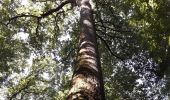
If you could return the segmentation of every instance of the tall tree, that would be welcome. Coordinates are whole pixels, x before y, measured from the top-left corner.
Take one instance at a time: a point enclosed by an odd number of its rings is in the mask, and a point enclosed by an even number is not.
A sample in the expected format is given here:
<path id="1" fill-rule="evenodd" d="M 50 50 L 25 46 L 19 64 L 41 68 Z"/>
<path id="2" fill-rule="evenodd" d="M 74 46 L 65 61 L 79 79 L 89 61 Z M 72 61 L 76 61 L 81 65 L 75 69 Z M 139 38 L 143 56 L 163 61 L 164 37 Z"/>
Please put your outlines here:
<path id="1" fill-rule="evenodd" d="M 98 53 L 96 36 L 93 16 L 93 12 L 89 0 L 77 0 L 76 3 L 80 8 L 80 24 L 79 43 L 79 49 L 77 55 L 75 67 L 73 74 L 72 82 L 72 86 L 69 92 L 68 96 L 68 100 L 82 99 L 85 100 L 103 100 L 105 99 L 103 82 L 102 73 L 100 63 L 99 53 Z"/>

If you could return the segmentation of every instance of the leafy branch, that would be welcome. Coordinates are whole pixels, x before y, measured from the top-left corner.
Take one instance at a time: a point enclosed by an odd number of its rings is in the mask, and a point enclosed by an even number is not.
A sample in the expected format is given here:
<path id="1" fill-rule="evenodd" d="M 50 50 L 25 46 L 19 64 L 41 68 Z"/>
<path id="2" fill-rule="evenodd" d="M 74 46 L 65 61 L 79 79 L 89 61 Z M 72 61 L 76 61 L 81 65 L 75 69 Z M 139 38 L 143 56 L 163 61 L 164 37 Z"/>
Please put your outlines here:
<path id="1" fill-rule="evenodd" d="M 63 9 L 61 8 L 67 4 L 72 3 L 73 3 L 72 0 L 68 0 L 68 1 L 63 2 L 57 7 L 53 9 L 51 9 L 44 13 L 39 16 L 28 14 L 23 14 L 17 15 L 9 19 L 8 23 L 6 25 L 10 24 L 11 22 L 12 21 L 22 17 L 28 17 L 37 18 L 37 19 L 39 23 L 41 19 L 46 17 L 60 10 L 61 9 Z"/>

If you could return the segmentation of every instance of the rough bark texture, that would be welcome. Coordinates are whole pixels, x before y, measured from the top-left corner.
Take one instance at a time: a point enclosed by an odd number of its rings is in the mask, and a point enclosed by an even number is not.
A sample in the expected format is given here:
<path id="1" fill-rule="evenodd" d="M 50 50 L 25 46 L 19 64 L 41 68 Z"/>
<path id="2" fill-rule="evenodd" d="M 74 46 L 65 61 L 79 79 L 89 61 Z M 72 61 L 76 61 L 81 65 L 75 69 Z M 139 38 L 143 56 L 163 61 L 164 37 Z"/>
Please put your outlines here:
<path id="1" fill-rule="evenodd" d="M 97 43 L 96 39 L 94 23 L 91 6 L 89 2 L 89 0 L 77 0 L 77 5 L 81 8 L 80 15 L 80 25 L 79 44 L 79 50 L 77 56 L 76 64 L 72 80 L 72 86 L 70 90 L 68 95 L 67 100 L 105 100 L 104 90 L 103 85 L 103 81 L 101 69 L 99 56 L 97 48 Z"/>

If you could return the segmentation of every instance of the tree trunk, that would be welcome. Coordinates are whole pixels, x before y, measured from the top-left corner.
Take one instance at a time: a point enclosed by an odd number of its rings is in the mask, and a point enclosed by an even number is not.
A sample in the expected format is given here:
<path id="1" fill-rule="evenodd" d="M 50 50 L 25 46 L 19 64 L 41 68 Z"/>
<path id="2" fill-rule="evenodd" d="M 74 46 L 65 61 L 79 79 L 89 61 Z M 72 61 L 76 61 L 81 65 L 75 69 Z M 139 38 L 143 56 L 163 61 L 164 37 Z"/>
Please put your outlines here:
<path id="1" fill-rule="evenodd" d="M 95 30 L 93 17 L 91 5 L 90 6 L 89 0 L 77 0 L 77 4 L 80 8 L 80 25 L 79 44 L 79 48 L 76 60 L 76 63 L 71 84 L 72 86 L 68 94 L 67 100 L 105 100 L 104 90 L 103 83 L 102 73 L 100 64 L 100 60 L 97 48 L 97 43 Z"/>
<path id="2" fill-rule="evenodd" d="M 160 70 L 158 70 L 157 75 L 159 78 L 163 78 L 165 74 L 168 74 L 170 69 L 170 47 L 168 44 L 167 51 L 167 52 L 164 59 L 163 60 L 160 64 L 159 66 Z"/>

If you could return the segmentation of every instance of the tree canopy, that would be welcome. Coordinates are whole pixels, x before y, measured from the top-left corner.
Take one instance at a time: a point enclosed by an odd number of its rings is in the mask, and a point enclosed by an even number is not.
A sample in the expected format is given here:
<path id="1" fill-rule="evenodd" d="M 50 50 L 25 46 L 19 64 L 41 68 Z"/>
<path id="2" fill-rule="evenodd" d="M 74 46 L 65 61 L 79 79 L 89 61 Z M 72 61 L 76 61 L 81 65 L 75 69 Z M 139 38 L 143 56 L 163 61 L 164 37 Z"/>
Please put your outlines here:
<path id="1" fill-rule="evenodd" d="M 79 15 L 80 8 L 73 3 L 73 0 L 0 0 L 0 99 L 19 100 L 17 99 L 26 100 L 65 100 L 67 94 L 70 86 L 70 83 L 73 72 L 73 68 L 76 55 L 78 48 L 78 34 L 80 30 L 79 22 L 80 14 Z M 134 100 L 138 99 L 141 100 L 149 99 L 160 100 L 169 100 L 170 96 L 170 73 L 169 75 L 170 67 L 170 0 L 92 0 L 93 15 L 95 24 L 98 46 L 103 74 L 104 86 L 105 90 L 106 100 L 123 100 L 121 99 Z"/>

